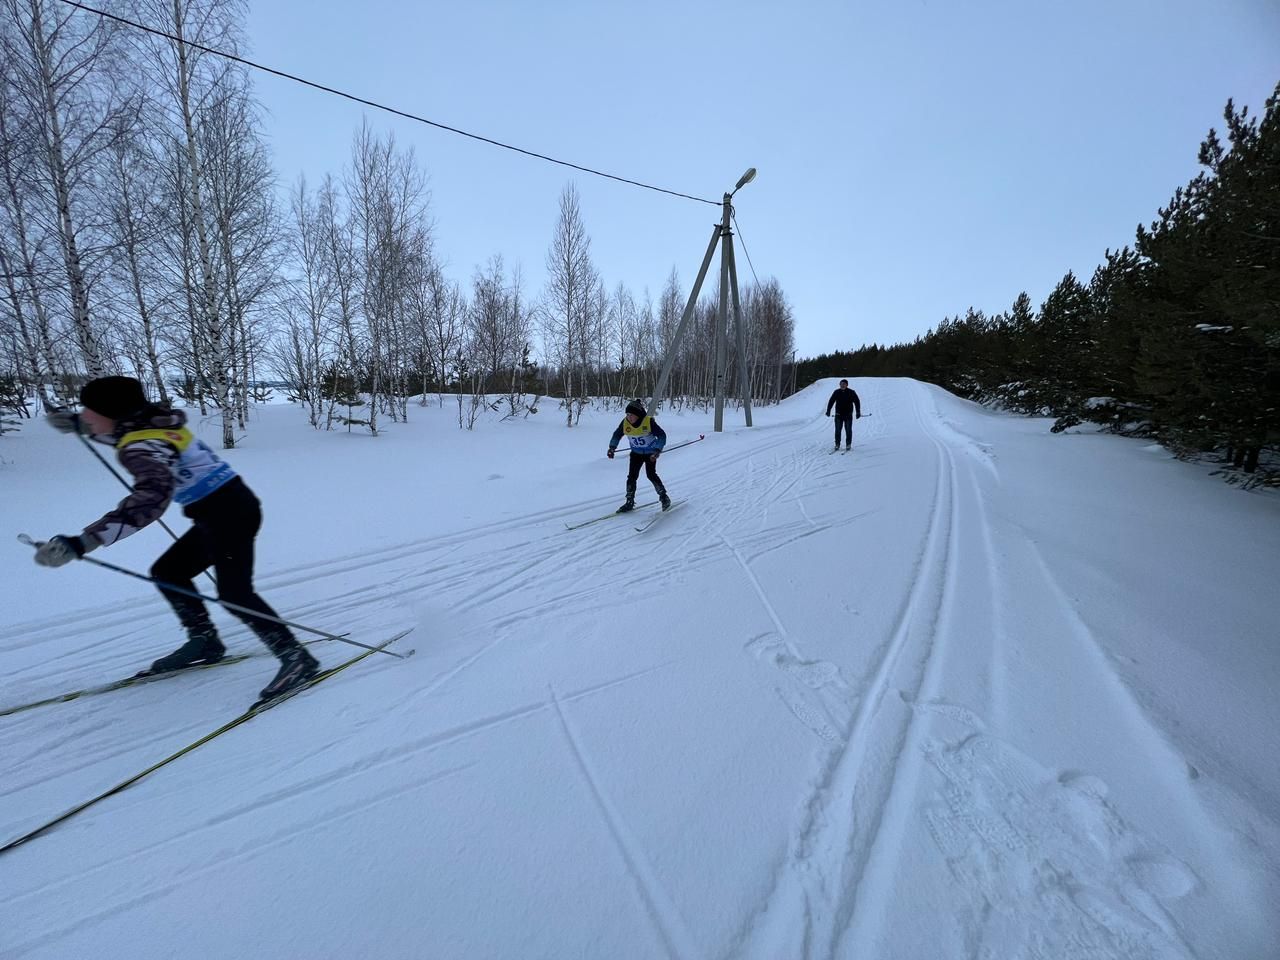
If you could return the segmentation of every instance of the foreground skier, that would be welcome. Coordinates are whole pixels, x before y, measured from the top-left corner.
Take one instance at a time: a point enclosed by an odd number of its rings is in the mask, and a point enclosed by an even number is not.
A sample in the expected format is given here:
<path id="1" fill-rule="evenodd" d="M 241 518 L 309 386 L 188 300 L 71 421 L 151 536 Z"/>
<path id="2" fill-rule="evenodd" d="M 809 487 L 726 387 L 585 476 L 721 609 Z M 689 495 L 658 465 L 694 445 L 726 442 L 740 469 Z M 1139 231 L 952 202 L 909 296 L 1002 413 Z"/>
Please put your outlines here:
<path id="1" fill-rule="evenodd" d="M 115 446 L 119 461 L 135 479 L 129 497 L 78 535 L 58 535 L 39 545 L 35 555 L 37 564 L 59 567 L 101 546 L 117 542 L 160 518 L 172 500 L 179 502 L 194 525 L 159 558 L 150 570 L 187 632 L 188 641 L 172 653 L 153 662 L 149 672 L 160 673 L 220 661 L 226 653 L 202 600 L 164 588 L 169 585 L 194 593 L 193 577 L 213 565 L 220 599 L 273 618 L 278 615 L 255 593 L 252 582 L 254 541 L 261 524 L 260 502 L 234 470 L 188 430 L 183 412 L 149 403 L 138 380 L 127 377 L 105 377 L 88 382 L 81 392 L 82 415 L 59 409 L 46 417 L 61 432 L 81 431 L 98 442 Z M 281 661 L 279 672 L 261 693 L 263 700 L 274 698 L 313 678 L 319 671 L 318 661 L 299 643 L 285 625 L 233 610 Z"/>
<path id="2" fill-rule="evenodd" d="M 671 500 L 656 470 L 657 459 L 666 442 L 666 434 L 653 418 L 648 415 L 640 401 L 636 400 L 627 404 L 624 418 L 612 435 L 606 456 L 613 459 L 617 447 L 624 434 L 628 437 L 631 450 L 625 501 L 617 512 L 621 513 L 633 510 L 638 477 L 642 464 L 658 495 L 663 510 L 670 508 Z"/>

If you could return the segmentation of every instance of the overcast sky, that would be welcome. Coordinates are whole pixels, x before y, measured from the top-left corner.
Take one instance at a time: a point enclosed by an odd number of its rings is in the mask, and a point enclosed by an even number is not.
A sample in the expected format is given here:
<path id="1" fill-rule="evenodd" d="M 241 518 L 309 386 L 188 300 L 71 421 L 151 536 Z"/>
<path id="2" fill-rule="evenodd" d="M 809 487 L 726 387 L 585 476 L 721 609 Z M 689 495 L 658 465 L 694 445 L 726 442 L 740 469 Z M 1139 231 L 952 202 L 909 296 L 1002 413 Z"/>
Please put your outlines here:
<path id="1" fill-rule="evenodd" d="M 795 311 L 800 355 L 911 338 L 969 306 L 1001 311 L 1025 288 L 1037 305 L 1069 268 L 1086 279 L 1107 248 L 1123 246 L 1196 171 L 1197 146 L 1230 97 L 1258 111 L 1280 78 L 1280 0 L 871 0 L 848 2 L 467 2 L 249 0 L 250 56 L 267 64 L 497 140 L 716 201 L 749 165 L 760 175 L 734 199 L 743 240 L 759 277 L 777 276 Z M 344 166 L 361 116 L 412 148 L 430 176 L 438 243 L 451 275 L 462 281 L 495 252 L 522 268 L 528 294 L 540 293 L 561 190 L 571 178 L 577 185 L 596 263 L 610 289 L 620 281 L 656 299 L 673 265 L 688 291 L 719 209 L 616 183 L 504 151 L 257 73 L 254 80 L 283 188 L 304 172 L 312 183 Z M 752 268 L 739 252 L 740 279 L 750 281 Z"/>

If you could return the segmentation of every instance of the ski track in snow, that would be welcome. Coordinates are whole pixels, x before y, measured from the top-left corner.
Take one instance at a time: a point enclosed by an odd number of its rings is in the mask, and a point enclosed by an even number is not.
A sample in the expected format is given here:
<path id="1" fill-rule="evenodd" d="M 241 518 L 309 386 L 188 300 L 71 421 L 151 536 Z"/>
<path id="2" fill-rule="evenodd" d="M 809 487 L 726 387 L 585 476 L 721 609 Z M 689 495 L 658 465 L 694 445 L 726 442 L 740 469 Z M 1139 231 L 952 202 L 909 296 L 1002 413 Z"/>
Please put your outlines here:
<path id="1" fill-rule="evenodd" d="M 1184 958 L 1190 955 L 1149 887 L 1174 898 L 1187 893 L 1196 880 L 1185 866 L 1135 835 L 1105 803 L 1105 786 L 1092 775 L 1066 773 L 1056 776 L 985 731 L 985 723 L 971 710 L 939 700 L 945 653 L 928 660 L 918 692 L 899 691 L 910 711 L 883 824 L 874 841 L 871 862 L 878 863 L 878 876 L 865 873 L 854 919 L 838 941 L 832 956 L 851 956 L 860 945 L 892 943 L 893 931 L 881 929 L 895 891 L 887 876 L 901 855 L 926 793 L 941 794 L 941 802 L 930 800 L 926 818 L 931 835 L 957 881 L 978 894 L 964 922 L 969 954 L 990 957 L 1017 943 L 1033 958 Z M 986 556 L 976 563 L 970 557 L 964 572 L 982 575 L 996 600 L 988 611 L 994 638 L 1000 635 L 998 612 L 1003 604 L 993 575 L 999 570 L 979 483 L 971 479 L 971 514 L 953 513 L 953 530 L 975 518 Z M 948 428 L 933 435 L 951 482 L 953 512 L 957 502 L 956 463 L 947 443 L 956 433 Z M 948 632 L 959 583 L 948 577 L 933 629 Z M 936 733 L 939 725 L 968 727 L 972 732 L 955 744 L 946 743 Z M 945 778 L 942 787 L 928 791 L 922 757 Z M 959 537 L 951 537 L 947 563 L 957 569 Z M 1055 598 L 1059 617 L 1070 608 L 1060 592 Z M 992 667 L 1000 668 L 1001 646 L 992 646 Z M 988 461 L 977 457 L 977 464 L 989 472 Z"/>
<path id="2" fill-rule="evenodd" d="M 327 761 L 325 741 L 288 758 L 270 791 L 163 830 L 120 860 L 87 859 L 77 870 L 6 898 L 11 910 L 65 895 L 90 878 L 106 878 L 159 852 L 380 771 L 389 782 L 352 800 L 313 804 L 319 815 L 216 849 L 180 876 L 149 880 L 137 874 L 101 903 L 10 946 L 16 958 L 234 864 L 464 773 L 472 764 L 423 765 L 432 752 L 504 726 L 551 720 L 631 883 L 638 908 L 671 958 L 719 956 L 755 960 L 890 957 L 912 863 L 926 855 L 934 875 L 951 878 L 962 955 L 984 959 L 1015 955 L 1031 960 L 1189 960 L 1196 955 L 1169 905 L 1210 883 L 1248 902 L 1248 884 L 1225 873 L 1205 876 L 1126 821 L 1103 779 L 1085 770 L 1054 770 L 1000 735 L 1006 728 L 1019 637 L 1009 636 L 1011 548 L 1033 560 L 1030 584 L 1048 622 L 1064 625 L 1089 676 L 1159 779 L 1173 814 L 1211 845 L 1220 832 L 1185 775 L 1186 763 L 1112 667 L 1105 641 L 1088 626 L 1034 540 L 1000 540 L 987 495 L 1003 484 L 997 451 L 938 412 L 934 388 L 910 382 L 888 393 L 873 381 L 863 396 L 876 419 L 859 421 L 854 468 L 874 467 L 877 438 L 916 433 L 932 464 L 929 510 L 884 641 L 859 678 L 806 650 L 804 632 L 790 627 L 756 567 L 770 555 L 871 519 L 879 508 L 815 517 L 808 507 L 849 464 L 829 461 L 829 423 L 762 430 L 749 453 L 715 450 L 680 473 L 674 495 L 695 505 L 642 539 L 622 520 L 566 532 L 560 525 L 617 501 L 601 498 L 301 565 L 260 579 L 267 597 L 302 592 L 317 599 L 292 607 L 298 620 L 361 636 L 387 630 L 387 609 L 403 594 L 428 594 L 462 614 L 488 614 L 487 632 L 425 683 L 387 699 L 385 711 L 409 711 L 562 612 L 606 608 L 618 591 L 617 571 L 598 557 L 626 550 L 637 589 L 687 583 L 715 564 L 735 569 L 758 604 L 759 625 L 742 646 L 772 694 L 812 743 L 812 775 L 798 784 L 782 848 L 733 937 L 709 950 L 674 887 L 614 801 L 605 768 L 591 758 L 570 707 L 575 702 L 675 665 L 669 660 L 595 684 L 518 703 L 342 760 Z M 109 784 L 129 758 L 159 756 L 207 729 L 209 719 L 189 715 L 161 731 L 145 732 L 146 712 L 168 693 L 158 684 L 109 695 L 115 723 L 101 726 L 99 707 L 82 700 L 50 728 L 43 708 L 0 721 L 0 750 L 17 772 L 50 755 L 66 754 L 66 764 L 5 778 L 0 800 L 35 791 L 47 796 L 84 761 L 75 747 L 92 733 L 94 766 Z M 78 643 L 8 676 L 6 699 L 15 703 L 72 689 L 78 676 L 100 682 L 122 664 L 118 640 L 173 634 L 170 610 L 87 610 L 0 630 L 0 653 L 30 648 L 73 627 L 100 642 Z M 947 697 L 948 666 L 961 657 L 982 662 L 983 683 L 964 704 Z M 157 776 L 109 803 L 161 807 L 186 788 Z M 252 660 L 186 682 L 215 684 L 251 673 Z M 223 637 L 241 647 L 257 643 L 245 629 L 228 625 Z M 355 739 L 372 719 L 364 717 L 343 734 Z"/>
<path id="3" fill-rule="evenodd" d="M 985 731 L 984 721 L 971 710 L 939 699 L 946 658 L 957 639 L 949 636 L 961 571 L 982 581 L 975 593 L 985 599 L 990 634 L 985 640 L 989 667 L 988 707 L 1002 717 L 1005 676 L 1000 570 L 977 470 L 998 484 L 1000 474 L 990 451 L 922 410 L 923 388 L 914 390 L 912 414 L 938 454 L 934 505 L 908 595 L 876 670 L 863 689 L 823 702 L 812 693 L 836 673 L 803 662 L 756 581 L 751 579 L 779 633 L 753 639 L 747 649 L 757 657 L 768 656 L 793 682 L 777 691 L 792 712 L 822 740 L 832 742 L 765 907 L 728 952 L 728 956 L 820 958 L 893 955 L 893 930 L 881 929 L 902 891 L 894 877 L 924 806 L 927 828 L 956 880 L 974 893 L 972 911 L 962 918 L 968 956 L 993 958 L 1016 942 L 1029 958 L 1083 960 L 1108 957 L 1186 958 L 1192 955 L 1161 903 L 1187 894 L 1199 881 L 1185 864 L 1128 827 L 1106 801 L 1106 787 L 1095 777 L 1073 771 L 1055 775 Z M 986 556 L 960 558 L 960 529 L 972 526 Z M 952 744 L 937 734 L 938 725 L 969 727 L 970 734 Z M 843 725 L 835 714 L 840 700 L 856 708 Z M 969 469 L 958 467 L 951 445 L 964 449 Z M 1075 615 L 1059 588 L 1055 608 Z M 1080 637 L 1099 652 L 1085 627 Z"/>
<path id="4" fill-rule="evenodd" d="M 296 821 L 267 835 L 256 834 L 238 847 L 222 848 L 206 862 L 184 872 L 181 876 L 166 882 L 141 884 L 135 889 L 121 889 L 110 899 L 95 909 L 80 915 L 29 940 L 13 945 L 13 957 L 19 957 L 43 946 L 52 944 L 115 914 L 147 903 L 188 886 L 192 880 L 223 873 L 228 866 L 248 865 L 272 848 L 282 846 L 323 826 L 334 826 L 345 820 L 367 817 L 376 806 L 455 776 L 465 768 L 458 767 L 437 771 L 427 775 L 407 774 L 393 786 L 329 808 L 322 820 Z M 128 860 L 140 859 L 153 848 L 140 848 Z M 118 862 L 102 869 L 117 871 L 127 863 Z M 47 891 L 40 889 L 25 895 L 32 897 Z M 181 842 L 186 837 L 179 837 L 173 842 Z"/>
<path id="5" fill-rule="evenodd" d="M 609 531 L 607 520 L 596 533 L 574 539 L 582 531 L 546 530 L 548 521 L 575 517 L 613 499 L 535 511 L 512 520 L 488 522 L 452 532 L 293 567 L 287 571 L 257 578 L 264 596 L 286 596 L 290 588 L 302 586 L 324 598 L 291 607 L 291 619 L 324 629 L 362 631 L 362 621 L 348 621 L 354 602 L 372 608 L 401 594 L 422 591 L 449 593 L 466 585 L 467 591 L 454 600 L 454 608 L 463 613 L 479 609 L 498 596 L 518 593 L 557 570 L 595 570 L 591 556 L 632 535 L 631 529 Z M 85 684 L 99 682 L 114 669 L 123 676 L 138 667 L 121 665 L 119 642 L 142 634 L 170 638 L 156 643 L 156 656 L 168 651 L 177 634 L 169 609 L 157 607 L 134 613 L 112 608 L 17 625 L 0 633 L 0 652 L 38 644 L 72 627 L 92 637 L 126 625 L 132 629 L 34 664 L 8 678 L 13 703 L 57 694 L 74 687 L 74 676 L 86 677 Z M 760 506 L 768 496 L 768 487 L 751 502 L 732 504 L 735 479 L 700 487 L 697 478 L 718 474 L 736 455 L 722 453 L 680 478 L 682 487 L 710 512 L 697 528 L 703 531 Z M 591 574 L 572 578 L 575 588 L 527 607 L 523 616 L 507 619 L 503 626 L 510 629 L 568 601 L 581 601 L 614 589 L 615 583 Z M 257 641 L 244 626 L 224 618 L 219 623 L 225 642 L 256 651 Z M 794 442 L 791 434 L 781 431 L 752 450 L 750 462 Z M 797 481 L 772 460 L 765 475 L 771 485 L 793 486 Z M 676 533 L 657 539 L 651 549 L 672 557 L 680 554 L 679 543 L 669 543 Z M 513 531 L 529 531 L 529 539 L 513 545 L 508 538 Z M 342 582 L 342 590 L 325 593 L 326 583 Z M 486 538 L 493 535 L 501 546 L 487 551 Z M 423 562 L 442 558 L 428 567 Z"/>
<path id="6" fill-rule="evenodd" d="M 593 767 L 572 721 L 553 688 L 548 688 L 560 728 L 576 766 L 585 781 L 643 902 L 647 914 L 657 929 L 670 957 L 685 960 L 700 956 L 675 902 L 663 887 L 649 862 L 644 849 L 610 799 Z"/>
<path id="7" fill-rule="evenodd" d="M 664 663 L 557 696 L 478 718 L 451 728 L 363 754 L 358 758 L 264 795 L 251 802 L 228 808 L 194 823 L 176 826 L 172 834 L 132 850 L 126 857 L 86 864 L 63 879 L 28 890 L 7 900 L 15 910 L 30 901 L 53 897 L 97 874 L 115 876 L 132 861 L 146 862 L 148 857 L 173 845 L 187 847 L 202 834 L 239 819 L 251 818 L 278 804 L 296 802 L 317 791 L 326 791 L 339 784 L 391 766 L 402 770 L 391 786 L 355 801 L 328 808 L 322 817 L 298 821 L 267 836 L 257 834 L 238 851 L 219 847 L 207 860 L 186 871 L 180 880 L 159 883 L 146 881 L 124 890 L 96 910 L 75 918 L 28 941 L 12 945 L 16 957 L 71 934 L 117 912 L 149 901 L 185 885 L 190 878 L 206 875 L 233 863 L 250 861 L 264 849 L 367 813 L 367 807 L 419 790 L 465 771 L 471 765 L 458 765 L 414 773 L 420 757 L 477 735 L 552 712 L 564 723 L 564 705 L 599 694 L 671 666 Z M 671 955 L 680 958 L 698 956 L 690 947 L 689 935 L 679 929 L 678 913 L 666 895 L 653 894 L 665 917 L 663 935 L 670 945 L 680 945 Z M 165 803 L 171 795 L 185 791 L 185 785 L 165 786 L 162 778 L 147 781 L 150 791 L 139 789 L 116 799 L 133 804 Z M 297 756 L 275 775 L 287 775 L 289 768 L 306 766 L 313 755 L 322 756 L 333 748 L 327 741 L 314 749 L 314 754 Z M 627 855 L 641 856 L 634 844 Z M 637 882 L 653 880 L 637 875 Z"/>
<path id="8" fill-rule="evenodd" d="M 939 456 L 932 508 L 908 590 L 896 616 L 896 622 L 868 685 L 858 693 L 851 717 L 819 770 L 802 819 L 764 911 L 739 947 L 745 957 L 832 957 L 842 931 L 850 924 L 872 849 L 880 828 L 894 769 L 902 760 L 903 717 L 889 717 L 880 709 L 892 685 L 919 688 L 918 672 L 907 650 L 926 663 L 933 643 L 928 622 L 922 638 L 916 620 L 937 620 L 938 594 L 945 587 L 946 565 L 938 556 L 945 552 L 954 510 L 950 479 Z M 873 741 L 884 764 L 867 763 Z M 865 880 L 873 889 L 886 881 L 869 876 Z M 876 409 L 883 418 L 888 412 L 882 404 Z M 925 608 L 933 611 L 932 617 L 920 615 Z M 922 419 L 918 407 L 912 409 L 918 421 Z"/>
<path id="9" fill-rule="evenodd" d="M 982 729 L 953 743 L 931 740 L 924 747 L 927 759 L 944 781 L 926 816 L 929 832 L 956 881 L 975 894 L 966 920 L 970 953 L 985 957 L 1010 942 L 1024 945 L 1025 955 L 1040 960 L 1126 957 L 1144 960 L 1192 957 L 1160 901 L 1187 895 L 1199 882 L 1187 866 L 1128 826 L 1108 803 L 1105 783 L 1088 774 L 1054 773 Z"/>

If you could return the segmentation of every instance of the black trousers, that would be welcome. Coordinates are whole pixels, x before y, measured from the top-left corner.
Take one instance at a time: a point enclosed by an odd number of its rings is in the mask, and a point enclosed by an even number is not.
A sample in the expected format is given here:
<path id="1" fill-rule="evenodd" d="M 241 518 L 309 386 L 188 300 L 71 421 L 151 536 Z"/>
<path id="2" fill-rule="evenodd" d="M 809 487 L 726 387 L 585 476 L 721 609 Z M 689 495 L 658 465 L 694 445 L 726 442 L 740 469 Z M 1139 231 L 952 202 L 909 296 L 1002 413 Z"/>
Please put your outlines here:
<path id="1" fill-rule="evenodd" d="M 836 414 L 834 418 L 835 422 L 835 445 L 839 447 L 842 426 L 844 431 L 846 440 L 846 446 L 851 446 L 852 426 L 853 418 L 853 414 Z"/>
<path id="2" fill-rule="evenodd" d="M 643 465 L 647 477 L 652 483 L 659 496 L 666 494 L 665 488 L 656 471 L 656 465 L 649 455 L 632 452 L 630 456 L 626 490 L 628 499 L 634 499 L 638 479 L 641 468 Z"/>
<path id="3" fill-rule="evenodd" d="M 249 488 L 238 477 L 183 511 L 193 520 L 193 526 L 165 551 L 149 571 L 155 580 L 195 593 L 194 577 L 212 565 L 215 571 L 219 599 L 274 618 L 277 614 L 255 591 L 253 585 L 254 541 L 262 520 L 260 503 Z M 197 598 L 165 589 L 162 585 L 161 590 L 190 636 L 217 636 L 204 603 Z M 230 611 L 245 622 L 272 652 L 279 654 L 297 643 L 288 627 L 240 610 Z"/>

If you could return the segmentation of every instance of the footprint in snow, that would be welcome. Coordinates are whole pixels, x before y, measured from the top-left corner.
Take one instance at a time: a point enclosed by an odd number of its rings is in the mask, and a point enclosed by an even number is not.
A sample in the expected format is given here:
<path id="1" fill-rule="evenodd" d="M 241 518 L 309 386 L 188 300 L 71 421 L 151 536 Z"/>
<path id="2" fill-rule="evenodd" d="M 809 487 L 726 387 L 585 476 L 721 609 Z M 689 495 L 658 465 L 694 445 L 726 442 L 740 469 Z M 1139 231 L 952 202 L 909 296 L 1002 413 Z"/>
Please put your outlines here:
<path id="1" fill-rule="evenodd" d="M 1163 903 L 1188 895 L 1200 882 L 1188 866 L 1125 822 L 1109 802 L 1107 783 L 1093 775 L 1076 771 L 1052 772 L 1010 745 L 981 731 L 954 742 L 933 739 L 924 748 L 926 758 L 942 777 L 940 785 L 924 816 L 929 830 L 953 875 L 972 896 L 971 907 L 959 917 L 977 956 L 1022 955 L 1068 960 L 1123 956 L 1135 960 L 1187 960 L 1191 955 Z"/>
<path id="2" fill-rule="evenodd" d="M 837 727 L 848 724 L 851 712 L 841 692 L 848 688 L 837 666 L 829 661 L 801 659 L 793 647 L 775 633 L 765 633 L 748 642 L 745 647 L 757 660 L 778 670 L 782 681 L 774 686 L 774 690 L 787 708 L 801 723 L 826 742 L 835 742 L 842 739 Z"/>

